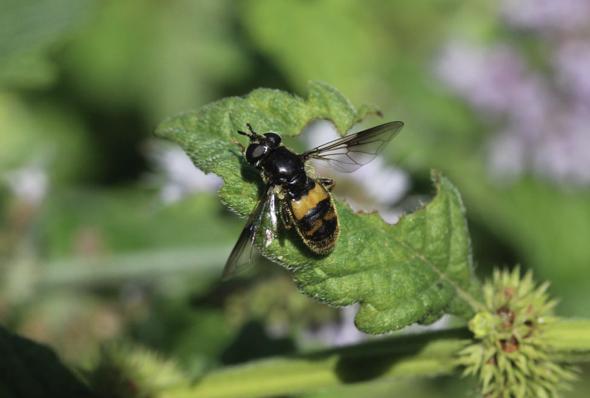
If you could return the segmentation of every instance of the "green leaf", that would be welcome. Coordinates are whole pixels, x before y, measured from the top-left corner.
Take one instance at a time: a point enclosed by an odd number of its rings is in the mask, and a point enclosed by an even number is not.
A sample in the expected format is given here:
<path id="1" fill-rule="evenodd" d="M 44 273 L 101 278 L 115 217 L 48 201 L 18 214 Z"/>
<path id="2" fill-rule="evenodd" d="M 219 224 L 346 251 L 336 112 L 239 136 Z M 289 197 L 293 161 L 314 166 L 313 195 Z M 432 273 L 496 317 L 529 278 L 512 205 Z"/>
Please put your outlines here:
<path id="1" fill-rule="evenodd" d="M 278 239 L 261 251 L 264 255 L 291 269 L 299 288 L 305 293 L 331 305 L 342 306 L 360 302 L 361 306 L 356 318 L 358 329 L 375 334 L 396 330 L 415 322 L 431 323 L 447 312 L 468 318 L 476 306 L 479 287 L 473 276 L 470 242 L 460 195 L 449 180 L 437 173 L 432 174 L 438 192 L 430 204 L 417 212 L 403 217 L 397 225 L 388 225 L 376 214 L 356 215 L 346 204 L 336 201 L 341 225 L 341 235 L 334 251 L 327 257 L 312 256 L 296 238 Z M 202 171 L 217 173 L 226 182 L 219 193 L 221 201 L 240 215 L 247 216 L 256 204 L 260 181 L 249 177 L 250 170 L 244 165 L 241 153 L 232 140 L 242 139 L 235 131 L 245 128 L 249 121 L 257 131 L 277 131 L 286 136 L 296 135 L 313 119 L 330 119 L 342 134 L 374 109 L 369 107 L 357 109 L 335 89 L 322 83 L 311 82 L 306 100 L 275 90 L 257 89 L 244 98 L 232 97 L 210 104 L 195 112 L 186 113 L 167 120 L 160 125 L 156 134 L 178 142 Z"/>
<path id="2" fill-rule="evenodd" d="M 335 84 L 347 93 L 375 95 L 375 89 L 379 90 L 379 85 L 374 79 L 387 69 L 387 61 L 394 59 L 397 51 L 390 34 L 391 25 L 386 31 L 377 21 L 374 8 L 366 3 L 344 0 L 324 0 L 311 2 L 262 0 L 240 2 L 240 16 L 254 46 L 273 61 L 293 86 L 303 89 L 310 77 L 323 80 Z M 383 40 L 374 40 L 378 36 Z"/>
<path id="3" fill-rule="evenodd" d="M 102 107 L 139 109 L 148 118 L 148 122 L 161 120 L 164 116 L 200 105 L 214 98 L 217 88 L 236 85 L 249 71 L 248 59 L 234 28 L 234 3 L 228 0 L 208 1 L 176 0 L 163 2 L 157 1 L 128 0 L 124 1 L 101 2 L 91 23 L 70 42 L 63 54 L 65 72 L 72 86 L 83 97 Z"/>
<path id="4" fill-rule="evenodd" d="M 88 133 L 80 117 L 68 107 L 60 105 L 57 101 L 27 101 L 16 93 L 7 91 L 0 93 L 0 157 L 0 173 L 6 171 L 33 165 L 41 167 L 48 173 L 53 185 L 59 185 L 88 173 L 92 167 L 96 148 L 89 143 Z"/>
<path id="5" fill-rule="evenodd" d="M 65 367 L 51 350 L 32 341 L 13 334 L 0 327 L 0 396 L 8 398 L 17 397 L 22 398 L 45 397 L 93 397 L 92 393 Z"/>
<path id="6" fill-rule="evenodd" d="M 224 213 L 224 209 L 212 194 L 200 194 L 166 206 L 159 206 L 154 200 L 153 192 L 140 189 L 104 189 L 54 191 L 48 199 L 39 220 L 38 227 L 43 236 L 44 258 L 54 262 L 81 255 L 79 241 L 81 236 L 90 232 L 97 247 L 92 251 L 83 253 L 86 258 L 93 254 L 98 256 L 135 253 L 148 252 L 164 252 L 170 249 L 195 249 L 195 242 L 199 242 L 202 247 L 231 246 L 240 229 L 239 220 L 228 219 L 224 222 L 218 222 Z M 208 228 L 195 228 L 195 225 L 204 225 Z M 107 260 L 102 256 L 101 261 Z"/>
<path id="7" fill-rule="evenodd" d="M 536 178 L 522 178 L 509 184 L 497 184 L 492 180 L 478 158 L 472 155 L 461 157 L 462 166 L 454 162 L 453 173 L 456 180 L 460 181 L 466 200 L 470 204 L 471 214 L 476 221 L 483 222 L 492 229 L 497 236 L 501 236 L 513 245 L 523 263 L 533 267 L 540 279 L 550 280 L 552 294 L 559 298 L 559 313 L 567 315 L 590 316 L 590 308 L 587 303 L 590 278 L 580 278 L 587 271 L 590 252 L 587 238 L 590 234 L 590 188 L 566 189 Z M 501 196 L 502 200 L 495 200 Z"/>
<path id="8" fill-rule="evenodd" d="M 56 68 L 48 58 L 48 54 L 50 50 L 83 22 L 94 8 L 95 0 L 3 0 L 0 4 L 0 85 L 32 87 L 45 85 L 51 83 L 57 76 Z"/>

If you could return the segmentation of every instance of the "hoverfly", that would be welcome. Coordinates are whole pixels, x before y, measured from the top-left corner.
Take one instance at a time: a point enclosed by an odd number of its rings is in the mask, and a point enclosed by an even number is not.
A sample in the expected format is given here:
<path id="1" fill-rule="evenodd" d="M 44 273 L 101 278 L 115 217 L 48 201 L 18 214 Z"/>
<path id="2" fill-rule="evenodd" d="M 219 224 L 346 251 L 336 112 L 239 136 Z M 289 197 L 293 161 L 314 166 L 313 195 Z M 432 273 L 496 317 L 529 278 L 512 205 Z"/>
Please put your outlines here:
<path id="1" fill-rule="evenodd" d="M 327 255 L 334 249 L 339 233 L 339 223 L 336 208 L 330 193 L 334 185 L 333 180 L 325 178 L 313 178 L 306 173 L 305 164 L 310 159 L 324 160 L 337 170 L 343 172 L 352 172 L 373 160 L 384 147 L 403 127 L 403 121 L 393 121 L 333 140 L 301 154 L 297 154 L 281 144 L 281 137 L 274 132 L 259 134 L 248 124 L 248 132 L 238 130 L 238 133 L 248 137 L 250 142 L 244 153 L 247 163 L 258 170 L 265 185 L 264 193 L 249 218 L 225 265 L 223 275 L 224 279 L 233 274 L 246 248 L 251 251 L 260 227 L 266 214 L 270 217 L 271 228 L 265 232 L 264 239 L 266 245 L 270 244 L 277 229 L 277 222 L 280 217 L 285 229 L 294 229 L 310 251 L 318 255 Z"/>

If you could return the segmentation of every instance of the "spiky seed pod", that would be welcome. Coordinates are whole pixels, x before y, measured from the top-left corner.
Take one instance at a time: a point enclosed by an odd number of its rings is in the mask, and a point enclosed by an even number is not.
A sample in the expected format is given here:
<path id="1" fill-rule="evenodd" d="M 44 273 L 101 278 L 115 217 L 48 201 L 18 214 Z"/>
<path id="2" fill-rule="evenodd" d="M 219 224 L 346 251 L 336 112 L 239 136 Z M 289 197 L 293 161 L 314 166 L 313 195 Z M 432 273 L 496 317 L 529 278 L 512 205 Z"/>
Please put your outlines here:
<path id="1" fill-rule="evenodd" d="M 479 377 L 482 395 L 487 398 L 503 398 L 556 397 L 575 377 L 575 370 L 560 365 L 550 358 L 544 335 L 547 325 L 554 321 L 553 311 L 557 301 L 550 299 L 547 293 L 548 283 L 536 286 L 529 271 L 522 278 L 518 267 L 511 271 L 495 271 L 492 280 L 485 283 L 483 287 L 485 310 L 476 314 L 468 324 L 477 342 L 466 347 L 459 354 L 458 363 L 464 367 L 463 375 L 473 375 Z"/>
<path id="2" fill-rule="evenodd" d="M 189 384 L 189 378 L 179 370 L 175 363 L 165 360 L 153 352 L 147 349 L 124 343 L 116 343 L 103 347 L 97 362 L 91 371 L 86 374 L 86 380 L 98 397 L 121 398 L 151 398 L 159 396 L 162 391 L 172 388 Z"/>

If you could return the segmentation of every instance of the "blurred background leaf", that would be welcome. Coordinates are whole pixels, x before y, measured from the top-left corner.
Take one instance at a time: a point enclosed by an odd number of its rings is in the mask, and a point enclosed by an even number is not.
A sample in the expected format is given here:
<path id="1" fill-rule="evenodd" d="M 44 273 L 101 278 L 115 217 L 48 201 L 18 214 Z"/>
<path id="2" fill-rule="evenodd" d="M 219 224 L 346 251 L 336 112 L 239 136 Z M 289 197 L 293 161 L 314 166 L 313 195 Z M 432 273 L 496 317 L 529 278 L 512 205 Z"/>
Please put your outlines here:
<path id="1" fill-rule="evenodd" d="M 49 58 L 49 53 L 55 48 L 58 43 L 62 42 L 87 20 L 96 3 L 94 0 L 39 0 L 4 0 L 0 5 L 0 84 L 9 86 L 31 88 L 37 86 L 47 86 L 56 80 L 58 71 L 54 63 Z"/>
<path id="2" fill-rule="evenodd" d="M 6 398 L 18 397 L 29 398 L 51 395 L 67 398 L 69 397 L 92 396 L 91 391 L 68 369 L 61 363 L 55 353 L 46 347 L 24 338 L 12 334 L 0 327 L 0 353 L 2 357 L 0 364 L 0 393 Z"/>

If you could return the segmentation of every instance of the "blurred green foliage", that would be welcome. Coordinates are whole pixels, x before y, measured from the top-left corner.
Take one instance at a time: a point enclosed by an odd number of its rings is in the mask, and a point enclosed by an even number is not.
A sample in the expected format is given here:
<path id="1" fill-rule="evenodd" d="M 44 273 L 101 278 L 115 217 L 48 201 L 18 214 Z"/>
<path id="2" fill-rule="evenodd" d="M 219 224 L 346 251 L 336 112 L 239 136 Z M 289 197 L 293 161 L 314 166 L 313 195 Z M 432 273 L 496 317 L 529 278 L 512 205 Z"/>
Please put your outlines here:
<path id="1" fill-rule="evenodd" d="M 153 124 L 174 112 L 192 109 L 218 96 L 217 88 L 229 85 L 244 77 L 249 69 L 249 62 L 233 33 L 235 21 L 230 1 L 198 2 L 182 0 L 172 2 L 138 1 L 107 2 L 94 16 L 95 20 L 75 37 L 69 45 L 63 61 L 69 84 L 87 101 L 115 109 L 126 108 L 136 108 Z"/>
<path id="2" fill-rule="evenodd" d="M 0 364 L 0 394 L 5 398 L 28 397 L 57 396 L 68 398 L 72 398 L 84 396 L 92 397 L 91 391 L 76 378 L 59 360 L 54 352 L 43 346 L 21 337 L 14 335 L 0 327 L 0 353 L 2 357 Z"/>
<path id="3" fill-rule="evenodd" d="M 50 174 L 53 181 L 58 184 L 70 180 L 81 179 L 90 175 L 92 170 L 94 157 L 89 143 L 85 138 L 87 131 L 79 116 L 62 104 L 48 100 L 28 101 L 12 93 L 1 93 L 0 98 L 0 134 L 2 142 L 0 149 L 0 166 L 2 170 L 17 168 L 28 163 L 38 163 L 40 167 L 50 166 Z M 71 164 L 77 165 L 74 169 Z"/>
<path id="4" fill-rule="evenodd" d="M 85 22 L 97 3 L 93 0 L 22 0 L 4 0 L 0 5 L 0 82 L 2 86 L 31 88 L 41 86 L 47 87 L 56 80 L 58 72 L 56 65 L 48 58 L 48 54 L 57 44 L 61 44 L 69 34 Z"/>
<path id="5" fill-rule="evenodd" d="M 238 352 L 275 354 L 310 345 L 305 340 L 327 324 L 339 326 L 340 313 L 310 300 L 302 304 L 296 290 L 284 288 L 284 279 L 261 305 L 269 281 L 254 273 L 227 285 L 217 284 L 222 265 L 242 226 L 241 220 L 223 209 L 211 188 L 186 188 L 190 194 L 173 203 L 162 198 L 166 183 L 186 186 L 168 175 L 169 163 L 154 161 L 149 151 L 155 126 L 165 117 L 229 95 L 242 95 L 263 85 L 304 94 L 308 80 L 323 80 L 339 88 L 354 103 L 378 103 L 387 120 L 402 119 L 407 127 L 384 154 L 387 161 L 399 166 L 411 176 L 410 197 L 432 193 L 429 180 L 430 168 L 440 169 L 453 180 L 464 197 L 479 275 L 489 274 L 492 266 L 520 263 L 551 283 L 551 293 L 560 298 L 559 315 L 588 316 L 590 206 L 589 187 L 561 185 L 530 175 L 504 181 L 492 178 L 486 163 L 486 148 L 500 120 L 490 120 L 449 91 L 435 75 L 433 66 L 441 48 L 454 37 L 469 38 L 483 47 L 492 42 L 510 43 L 536 68 L 548 73 L 544 38 L 509 29 L 498 22 L 497 1 L 465 2 L 454 0 L 384 2 L 376 0 L 363 2 L 327 0 L 168 1 L 0 0 L 0 322 L 9 329 L 51 345 L 73 365 L 87 367 L 98 360 L 100 343 L 122 340 L 154 349 L 177 361 L 191 376 L 229 361 L 251 358 Z M 418 390 L 412 382 L 358 387 L 361 395 L 377 397 Z M 457 383 L 445 380 L 418 385 L 422 396 L 456 395 Z M 302 325 L 298 315 L 279 320 L 281 332 L 273 335 L 277 309 L 271 305 L 282 292 L 287 296 L 284 312 L 309 315 Z M 273 278 L 284 278 L 282 271 L 273 266 L 261 268 Z M 317 396 L 344 396 L 342 390 Z"/>

